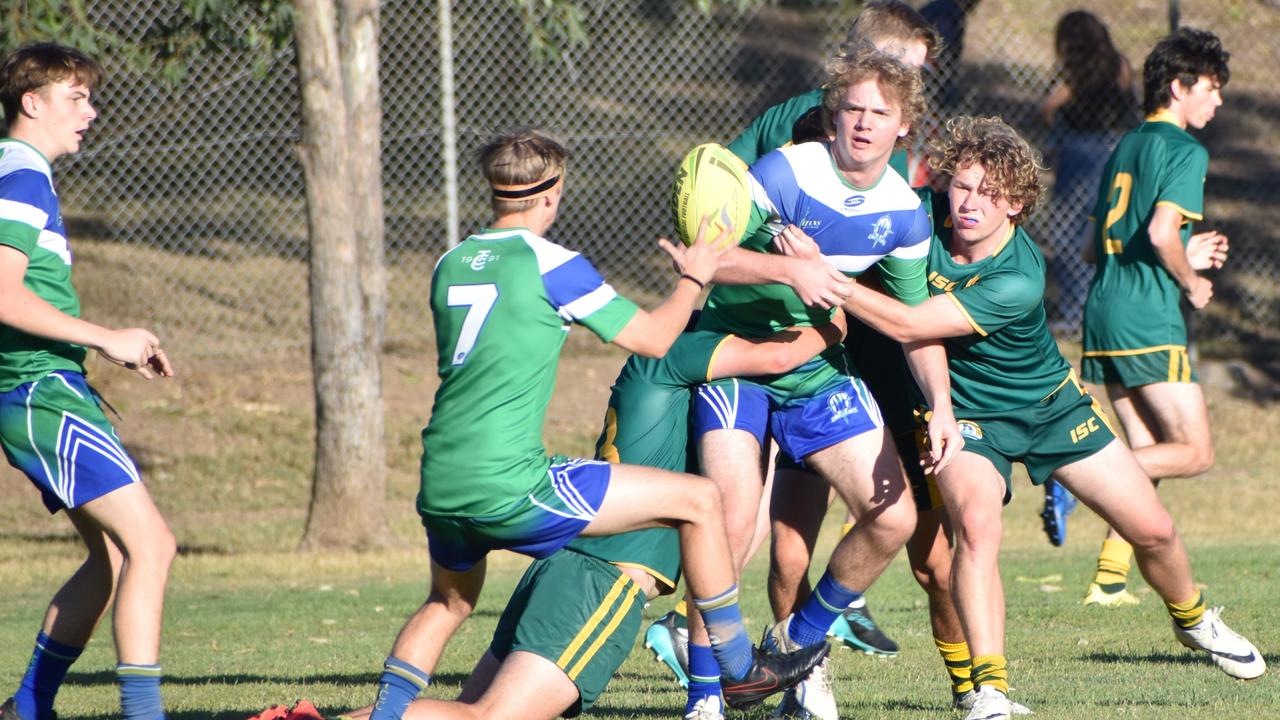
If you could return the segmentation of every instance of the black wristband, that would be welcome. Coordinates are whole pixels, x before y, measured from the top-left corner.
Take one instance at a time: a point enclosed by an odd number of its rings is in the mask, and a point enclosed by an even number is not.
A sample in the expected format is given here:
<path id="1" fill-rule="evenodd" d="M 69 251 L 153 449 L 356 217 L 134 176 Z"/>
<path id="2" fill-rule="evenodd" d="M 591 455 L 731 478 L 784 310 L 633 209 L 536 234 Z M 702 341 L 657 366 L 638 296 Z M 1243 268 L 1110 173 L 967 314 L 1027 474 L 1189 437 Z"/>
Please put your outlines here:
<path id="1" fill-rule="evenodd" d="M 690 274 L 685 273 L 680 275 L 680 279 L 686 279 L 692 282 L 697 285 L 700 290 L 705 288 L 705 283 Z"/>

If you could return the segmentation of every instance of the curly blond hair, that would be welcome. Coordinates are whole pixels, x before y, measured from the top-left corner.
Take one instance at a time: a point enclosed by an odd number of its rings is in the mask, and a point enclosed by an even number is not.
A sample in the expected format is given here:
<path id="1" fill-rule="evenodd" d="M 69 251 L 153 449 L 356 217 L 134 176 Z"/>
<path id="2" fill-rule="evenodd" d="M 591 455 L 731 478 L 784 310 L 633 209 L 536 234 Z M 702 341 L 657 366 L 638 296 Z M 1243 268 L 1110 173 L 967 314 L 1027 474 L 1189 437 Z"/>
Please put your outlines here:
<path id="1" fill-rule="evenodd" d="M 925 113 L 926 105 L 920 73 L 888 53 L 865 47 L 855 51 L 838 53 L 826 63 L 826 79 L 823 85 L 823 124 L 830 135 L 834 133 L 834 117 L 843 102 L 847 88 L 869 79 L 876 80 L 881 92 L 886 99 L 901 109 L 902 122 L 910 126 L 910 132 L 897 140 L 896 148 L 908 145 L 916 129 L 916 121 Z"/>
<path id="2" fill-rule="evenodd" d="M 983 191 L 988 192 L 997 200 L 1004 199 L 1015 205 L 1022 204 L 1022 210 L 1011 218 L 1016 225 L 1024 222 L 1041 198 L 1044 190 L 1041 174 L 1045 169 L 1039 152 L 999 117 L 958 116 L 948 121 L 945 126 L 945 134 L 930 143 L 929 162 L 934 171 L 941 175 L 952 175 L 957 171 L 978 162 L 985 171 Z"/>

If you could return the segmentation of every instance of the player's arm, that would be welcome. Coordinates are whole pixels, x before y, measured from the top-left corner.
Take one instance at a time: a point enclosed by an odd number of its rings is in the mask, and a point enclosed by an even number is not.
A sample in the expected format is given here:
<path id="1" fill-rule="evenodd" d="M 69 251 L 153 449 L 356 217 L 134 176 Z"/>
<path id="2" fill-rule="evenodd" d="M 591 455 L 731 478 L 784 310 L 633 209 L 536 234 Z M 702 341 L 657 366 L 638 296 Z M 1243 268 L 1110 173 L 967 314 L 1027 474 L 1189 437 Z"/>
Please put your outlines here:
<path id="1" fill-rule="evenodd" d="M 929 441 L 928 462 L 924 463 L 929 472 L 938 472 L 947 466 L 956 456 L 965 444 L 954 416 L 946 351 L 940 340 L 904 342 L 903 347 L 909 368 L 931 411 L 927 426 Z"/>
<path id="2" fill-rule="evenodd" d="M 749 165 L 753 164 L 763 155 L 785 145 L 791 141 L 793 126 L 796 120 L 811 108 L 820 104 L 823 95 L 818 91 L 812 91 L 792 98 L 769 108 L 759 116 L 736 138 L 727 145 L 728 149 Z"/>
<path id="3" fill-rule="evenodd" d="M 156 337 L 147 330 L 139 328 L 112 330 L 64 313 L 26 288 L 24 279 L 28 265 L 28 256 L 16 247 L 0 243 L 0 323 L 27 334 L 95 349 L 109 361 L 135 370 L 148 379 L 154 373 L 163 376 L 173 376 L 173 370 Z"/>
<path id="4" fill-rule="evenodd" d="M 1158 204 L 1147 227 L 1148 235 L 1159 262 L 1174 279 L 1195 309 L 1201 309 L 1207 305 L 1213 294 L 1211 281 L 1199 275 L 1188 260 L 1186 250 L 1181 240 L 1180 229 L 1184 216 L 1179 208 L 1171 204 Z"/>
<path id="5" fill-rule="evenodd" d="M 725 256 L 724 244 L 725 236 L 733 231 L 729 227 L 715 239 L 709 240 L 705 237 L 708 222 L 704 217 L 693 244 L 687 247 L 674 244 L 664 238 L 658 240 L 661 248 L 671 256 L 676 270 L 680 276 L 670 296 L 653 311 L 638 310 L 612 339 L 613 343 L 631 352 L 647 357 L 662 357 L 685 328 L 691 314 L 696 307 L 704 287 L 711 282 Z"/>
<path id="6" fill-rule="evenodd" d="M 768 337 L 755 339 L 732 336 L 719 348 L 708 371 L 708 379 L 762 375 L 781 374 L 797 368 L 815 357 L 830 346 L 840 342 L 848 329 L 843 313 L 835 313 L 830 324 L 817 327 L 796 326 L 782 330 Z"/>
<path id="7" fill-rule="evenodd" d="M 715 282 L 725 284 L 762 284 L 775 283 L 788 285 L 806 305 L 817 306 L 825 309 L 839 306 L 848 293 L 851 282 L 846 276 L 820 258 L 803 259 L 733 247 L 727 251 L 725 261 L 715 276 Z"/>

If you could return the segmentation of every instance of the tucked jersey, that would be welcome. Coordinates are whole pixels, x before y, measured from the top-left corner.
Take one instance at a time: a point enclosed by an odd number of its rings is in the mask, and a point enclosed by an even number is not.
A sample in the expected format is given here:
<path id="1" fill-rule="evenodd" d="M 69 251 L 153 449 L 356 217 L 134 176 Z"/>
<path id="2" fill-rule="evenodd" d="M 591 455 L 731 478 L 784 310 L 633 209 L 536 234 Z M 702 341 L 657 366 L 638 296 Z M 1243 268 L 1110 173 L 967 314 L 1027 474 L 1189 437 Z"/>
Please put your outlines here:
<path id="1" fill-rule="evenodd" d="M 728 145 L 728 149 L 750 166 L 764 155 L 774 150 L 791 144 L 795 123 L 809 111 L 822 105 L 824 92 L 820 89 L 815 89 L 772 106 L 759 116 L 736 138 Z M 890 157 L 889 166 L 904 178 L 909 177 L 908 154 L 905 149 L 897 149 Z"/>
<path id="2" fill-rule="evenodd" d="M 1203 192 L 1208 163 L 1207 149 L 1166 114 L 1158 113 L 1124 136 L 1106 164 L 1094 212 L 1096 268 L 1086 303 L 1083 344 L 1086 355 L 1130 354 L 1135 350 L 1161 351 L 1186 344 L 1186 329 L 1181 310 L 1181 290 L 1172 275 L 1162 266 L 1146 229 L 1158 205 L 1173 206 L 1183 217 L 1180 235 L 1185 247 L 1192 233 L 1192 222 L 1203 219 Z"/>
<path id="3" fill-rule="evenodd" d="M 545 414 L 554 384 L 560 352 L 571 323 L 582 323 L 606 342 L 612 341 L 638 309 L 609 286 L 586 258 L 523 229 L 488 230 L 470 237 L 440 258 L 433 274 L 430 303 L 435 326 L 440 382 L 429 423 L 423 432 L 422 483 L 417 506 L 426 514 L 472 517 L 496 513 L 520 501 L 543 476 L 551 463 L 541 441 Z"/>
<path id="4" fill-rule="evenodd" d="M 928 214 L 921 201 L 899 175 L 888 167 L 873 187 L 856 189 L 838 172 L 827 143 L 806 143 L 772 151 L 749 169 L 754 208 L 743 246 L 754 251 L 768 252 L 774 236 L 790 223 L 802 228 L 817 244 L 826 261 L 849 276 L 857 276 L 875 264 L 889 294 L 912 306 L 926 299 L 925 272 L 930 236 Z M 792 325 L 821 325 L 829 320 L 830 311 L 806 307 L 790 287 L 780 284 L 756 285 L 717 285 L 711 292 L 700 320 L 700 328 L 760 338 Z"/>
<path id="5" fill-rule="evenodd" d="M 1050 395 L 1067 380 L 1071 368 L 1061 354 L 1047 326 L 1043 300 L 1045 285 L 1045 261 L 1038 247 L 1021 226 L 1015 226 L 990 257 L 965 265 L 951 259 L 952 233 L 947 195 L 938 194 L 931 200 L 937 236 L 929 255 L 929 294 L 944 295 L 956 305 L 972 326 L 973 334 L 945 340 L 951 383 L 951 395 L 958 416 L 964 410 L 992 410 L 1013 409 L 1033 405 Z M 927 198 L 934 194 L 923 188 L 920 192 Z"/>
<path id="6" fill-rule="evenodd" d="M 690 387 L 710 380 L 710 370 L 716 353 L 730 336 L 703 331 L 682 333 L 663 358 L 655 359 L 634 355 L 627 361 L 613 385 L 603 428 L 596 446 L 596 458 L 611 462 L 643 465 L 678 472 L 696 472 L 696 459 L 689 457 L 689 429 Z M 674 590 L 678 575 L 680 559 L 678 532 L 671 529 L 659 528 L 601 537 L 578 537 L 567 548 L 622 566 L 637 567 L 649 573 L 669 591 Z"/>
<path id="7" fill-rule="evenodd" d="M 72 282 L 72 256 L 65 232 L 49 163 L 40 152 L 23 142 L 4 138 L 0 143 L 0 244 L 14 248 L 27 256 L 29 262 L 22 282 L 27 289 L 62 312 L 75 317 L 80 317 L 80 303 Z M 81 346 L 34 336 L 0 324 L 0 393 L 58 370 L 82 371 L 86 350 Z"/>

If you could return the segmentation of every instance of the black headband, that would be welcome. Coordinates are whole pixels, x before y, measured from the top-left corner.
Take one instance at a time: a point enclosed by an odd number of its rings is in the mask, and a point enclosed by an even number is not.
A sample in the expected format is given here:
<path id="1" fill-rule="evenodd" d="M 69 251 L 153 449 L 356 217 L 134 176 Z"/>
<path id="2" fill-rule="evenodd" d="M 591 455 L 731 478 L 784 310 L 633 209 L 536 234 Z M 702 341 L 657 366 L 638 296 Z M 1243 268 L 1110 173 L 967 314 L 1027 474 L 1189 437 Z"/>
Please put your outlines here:
<path id="1" fill-rule="evenodd" d="M 492 189 L 495 199 L 514 200 L 526 199 L 543 193 L 554 187 L 560 180 L 560 174 L 534 185 L 530 186 L 494 186 Z"/>

